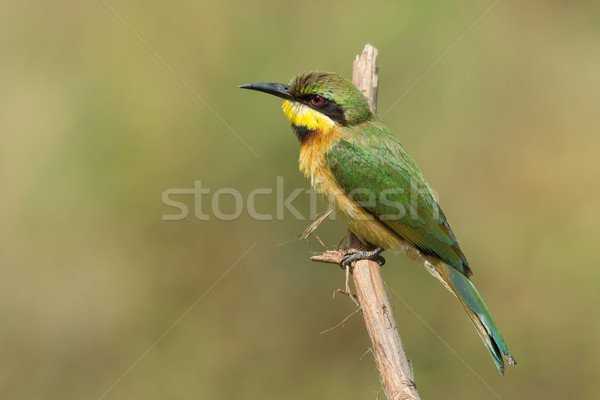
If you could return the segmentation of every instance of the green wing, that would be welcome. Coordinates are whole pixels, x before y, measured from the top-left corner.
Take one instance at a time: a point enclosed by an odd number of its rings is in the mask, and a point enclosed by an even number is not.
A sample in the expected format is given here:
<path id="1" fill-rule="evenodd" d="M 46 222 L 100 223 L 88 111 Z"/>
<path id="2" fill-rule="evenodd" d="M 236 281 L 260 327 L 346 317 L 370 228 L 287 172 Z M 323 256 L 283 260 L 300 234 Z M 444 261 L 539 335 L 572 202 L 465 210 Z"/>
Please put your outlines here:
<path id="1" fill-rule="evenodd" d="M 428 185 L 418 167 L 402 147 L 399 141 L 387 131 L 383 125 L 376 122 L 368 122 L 355 127 L 347 127 L 345 135 L 333 145 L 327 154 L 329 166 L 335 179 L 342 189 L 375 217 L 379 219 L 403 239 L 424 253 L 430 255 L 435 255 L 467 276 L 472 274 L 467 261 L 441 209 L 435 200 Z"/>

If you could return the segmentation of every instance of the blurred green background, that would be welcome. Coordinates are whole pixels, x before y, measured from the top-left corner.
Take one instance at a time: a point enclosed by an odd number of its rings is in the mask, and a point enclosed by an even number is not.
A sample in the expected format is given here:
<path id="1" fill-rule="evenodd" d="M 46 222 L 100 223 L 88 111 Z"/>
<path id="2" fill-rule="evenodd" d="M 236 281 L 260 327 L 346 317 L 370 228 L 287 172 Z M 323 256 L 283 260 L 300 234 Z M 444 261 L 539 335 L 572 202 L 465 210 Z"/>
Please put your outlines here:
<path id="1" fill-rule="evenodd" d="M 290 2 L 268 1 L 228 2 L 3 2 L 0 6 L 0 367 L 0 398 L 7 399 L 232 399 L 376 399 L 380 384 L 359 313 L 333 331 L 320 335 L 355 310 L 349 299 L 331 294 L 345 283 L 339 267 L 311 263 L 308 256 L 323 249 L 317 240 L 299 241 L 294 238 L 309 224 L 286 213 L 282 220 L 256 221 L 245 211 L 233 221 L 217 220 L 211 210 L 212 194 L 220 188 L 236 188 L 245 199 L 254 188 L 275 188 L 278 175 L 284 178 L 284 195 L 310 185 L 297 170 L 298 145 L 275 98 L 236 89 L 239 84 L 260 81 L 286 82 L 298 72 L 316 68 L 351 75 L 351 62 L 368 41 L 380 50 L 379 110 L 385 121 L 417 161 L 435 190 L 475 273 L 473 280 L 488 304 L 519 364 L 501 378 L 462 308 L 429 273 L 401 255 L 388 254 L 383 278 L 402 299 L 392 296 L 399 327 L 422 399 L 465 399 L 600 398 L 600 348 L 598 235 L 599 209 L 600 3 L 592 1 L 501 1 L 419 82 L 419 78 L 495 3 L 426 1 L 393 2 Z M 198 179 L 211 193 L 203 197 L 202 211 L 212 217 L 207 222 L 194 218 L 192 196 L 173 196 L 188 206 L 191 214 L 183 221 L 164 221 L 161 216 L 178 212 L 162 203 L 162 192 L 170 188 L 191 188 Z M 341 221 L 327 221 L 318 230 L 327 247 L 334 247 L 346 232 Z M 275 214 L 276 195 L 257 197 L 256 211 Z M 303 194 L 292 204 L 306 216 L 311 200 Z M 225 214 L 236 211 L 232 197 L 222 196 L 219 204 Z M 450 346 L 451 351 L 406 307 L 405 302 Z M 389 108 L 417 82 L 416 86 L 388 113 Z"/>

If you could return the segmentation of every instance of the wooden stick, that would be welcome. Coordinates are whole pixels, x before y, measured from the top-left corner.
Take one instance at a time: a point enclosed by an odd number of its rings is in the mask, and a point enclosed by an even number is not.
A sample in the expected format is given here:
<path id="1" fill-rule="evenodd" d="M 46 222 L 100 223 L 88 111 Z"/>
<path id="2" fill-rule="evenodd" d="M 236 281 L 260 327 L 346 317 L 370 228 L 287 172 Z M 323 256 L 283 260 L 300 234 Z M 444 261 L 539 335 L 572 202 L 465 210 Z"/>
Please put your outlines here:
<path id="1" fill-rule="evenodd" d="M 380 267 L 376 262 L 365 260 L 354 263 L 352 274 L 357 296 L 362 312 L 365 324 L 373 346 L 373 351 L 380 374 L 383 387 L 388 400 L 420 400 L 414 381 L 413 372 L 404 352 L 383 280 Z M 376 113 L 378 79 L 376 64 L 377 50 L 372 46 L 367 44 L 364 49 L 362 55 L 357 57 L 353 65 L 353 83 L 367 96 L 372 112 Z M 343 251 L 328 251 L 319 256 L 311 257 L 314 261 L 338 263 L 346 251 L 365 247 L 356 236 L 350 233 L 350 249 Z"/>

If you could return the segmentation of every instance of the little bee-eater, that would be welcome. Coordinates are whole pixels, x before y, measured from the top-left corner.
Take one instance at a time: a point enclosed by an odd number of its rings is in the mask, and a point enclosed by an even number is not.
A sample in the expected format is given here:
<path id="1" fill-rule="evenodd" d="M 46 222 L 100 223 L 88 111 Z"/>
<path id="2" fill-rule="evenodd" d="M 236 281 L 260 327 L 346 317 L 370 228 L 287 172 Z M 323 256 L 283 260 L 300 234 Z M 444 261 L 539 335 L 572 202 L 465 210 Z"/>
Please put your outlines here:
<path id="1" fill-rule="evenodd" d="M 350 81 L 335 73 L 309 72 L 293 78 L 290 84 L 268 83 L 247 84 L 239 87 L 272 94 L 283 99 L 283 110 L 300 142 L 300 170 L 310 179 L 315 191 L 321 194 L 334 206 L 336 213 L 360 240 L 375 247 L 373 251 L 360 251 L 347 254 L 342 261 L 342 266 L 347 266 L 354 261 L 367 258 L 383 263 L 380 253 L 385 249 L 403 248 L 407 243 L 423 255 L 427 269 L 451 291 L 463 306 L 489 351 L 499 371 L 503 373 L 505 360 L 510 364 L 516 365 L 488 309 L 469 278 L 473 273 L 446 219 L 421 171 L 399 142 L 371 112 L 366 98 Z"/>

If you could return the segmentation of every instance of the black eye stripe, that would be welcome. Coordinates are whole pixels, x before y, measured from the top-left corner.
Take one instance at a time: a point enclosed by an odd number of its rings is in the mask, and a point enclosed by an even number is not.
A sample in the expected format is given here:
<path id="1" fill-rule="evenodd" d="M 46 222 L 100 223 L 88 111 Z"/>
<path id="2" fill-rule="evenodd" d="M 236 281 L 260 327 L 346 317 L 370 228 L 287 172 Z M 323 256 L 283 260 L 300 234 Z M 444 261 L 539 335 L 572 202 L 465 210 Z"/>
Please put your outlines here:
<path id="1" fill-rule="evenodd" d="M 304 96 L 302 100 L 305 104 L 310 107 L 322 113 L 330 118 L 336 122 L 345 125 L 346 121 L 344 110 L 338 104 L 333 101 L 329 100 L 323 96 L 319 95 L 322 100 L 320 103 L 316 104 L 312 101 L 314 96 L 315 95 Z"/>

